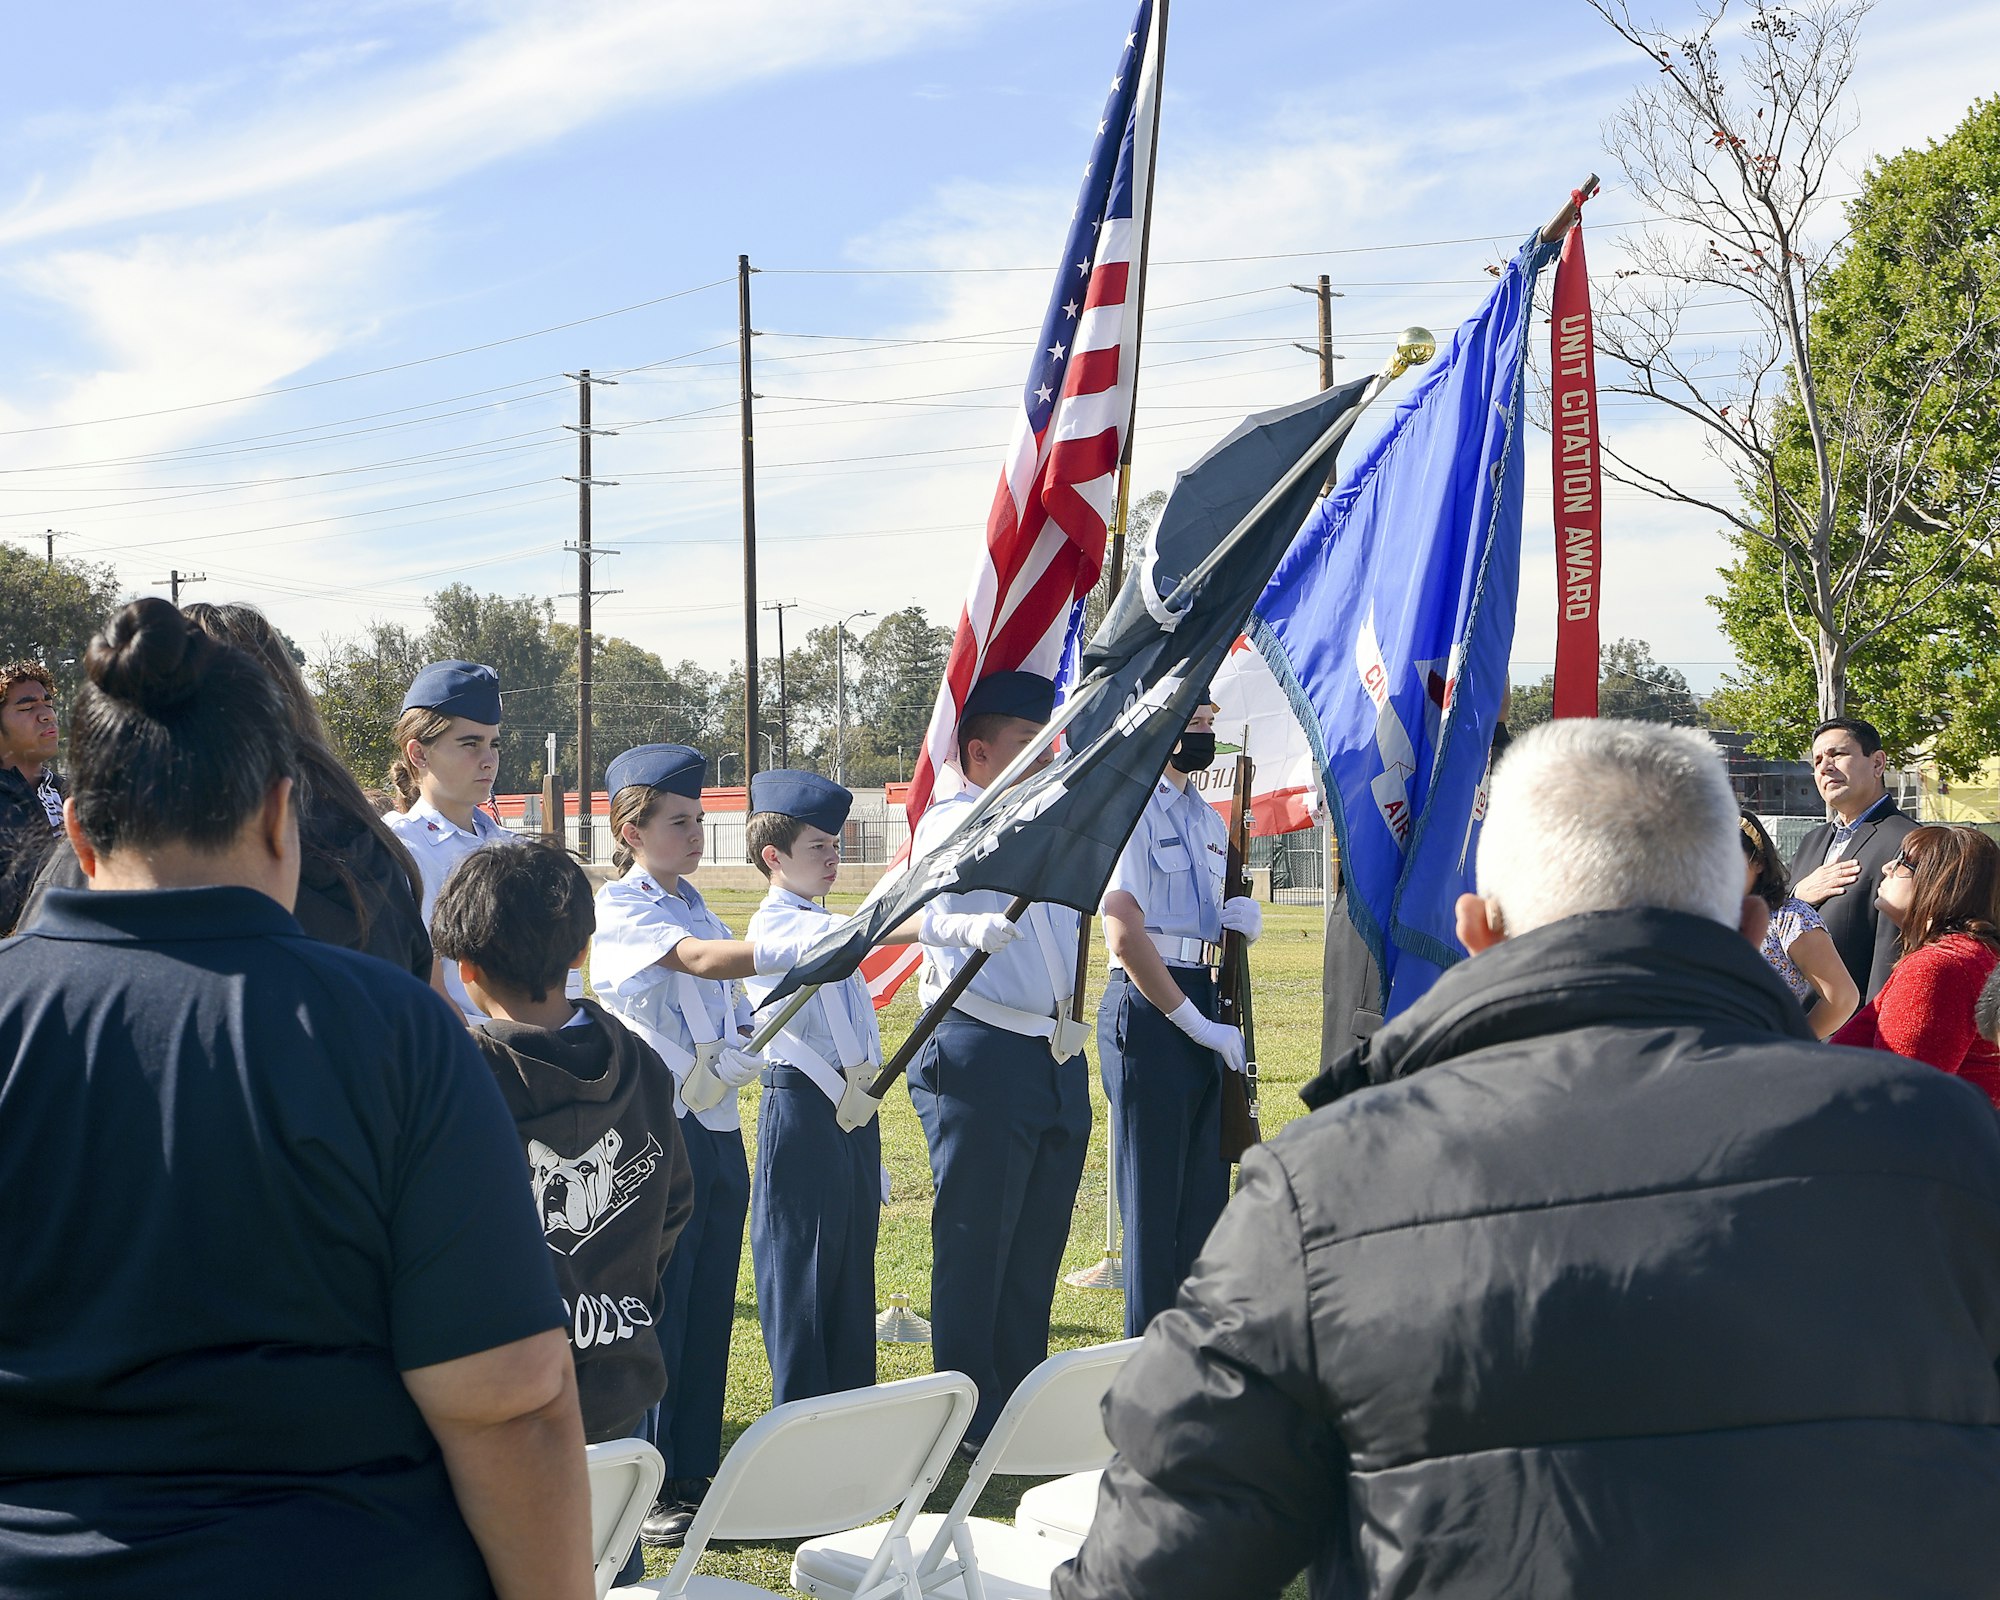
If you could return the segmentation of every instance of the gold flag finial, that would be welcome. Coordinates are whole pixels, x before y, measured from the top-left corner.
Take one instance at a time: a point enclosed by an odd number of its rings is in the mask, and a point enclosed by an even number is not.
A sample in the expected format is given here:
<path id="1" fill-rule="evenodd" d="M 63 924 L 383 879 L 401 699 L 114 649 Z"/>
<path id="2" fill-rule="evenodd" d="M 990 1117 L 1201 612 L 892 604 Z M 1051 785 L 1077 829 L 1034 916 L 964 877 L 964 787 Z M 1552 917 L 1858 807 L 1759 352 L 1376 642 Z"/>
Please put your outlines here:
<path id="1" fill-rule="evenodd" d="M 1385 377 L 1393 380 L 1411 367 L 1424 365 L 1434 357 L 1437 348 L 1435 337 L 1429 330 L 1420 326 L 1410 326 L 1399 335 L 1394 357 L 1385 371 Z"/>

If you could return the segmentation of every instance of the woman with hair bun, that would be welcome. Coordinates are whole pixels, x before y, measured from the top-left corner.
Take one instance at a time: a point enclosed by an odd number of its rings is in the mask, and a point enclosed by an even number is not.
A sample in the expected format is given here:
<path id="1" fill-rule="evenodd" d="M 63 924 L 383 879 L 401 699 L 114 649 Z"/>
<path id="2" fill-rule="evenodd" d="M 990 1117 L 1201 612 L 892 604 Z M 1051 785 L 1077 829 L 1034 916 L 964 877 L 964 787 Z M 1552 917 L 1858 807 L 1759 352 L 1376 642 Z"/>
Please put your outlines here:
<path id="1" fill-rule="evenodd" d="M 1925 1062 L 1968 1081 L 2000 1107 L 2000 1049 L 1979 1034 L 1975 1012 L 1983 986 L 2000 964 L 2000 844 L 1973 828 L 1931 825 L 1915 828 L 1904 838 L 1900 854 L 1884 866 L 1875 899 L 1879 911 L 1898 927 L 1901 954 L 1879 994 L 1833 1036 L 1832 1043 L 1887 1050 Z"/>
<path id="2" fill-rule="evenodd" d="M 89 890 L 52 889 L 32 929 L 0 944 L 0 1186 L 33 1200 L 33 1225 L 12 1228 L 0 1270 L 0 1593 L 13 1599 L 263 1596 L 276 1571 L 287 1594 L 400 1600 L 592 1595 L 588 1491 L 564 1316 L 505 1106 L 469 1037 L 416 978 L 305 935 L 290 912 L 299 883 L 298 738 L 269 672 L 156 597 L 123 608 L 91 644 L 73 721 L 67 831 Z"/>
<path id="3" fill-rule="evenodd" d="M 497 774 L 502 699 L 497 672 L 489 666 L 454 660 L 431 663 L 419 671 L 405 696 L 392 734 L 397 751 L 390 773 L 398 808 L 382 820 L 415 859 L 422 883 L 421 916 L 427 928 L 441 888 L 451 869 L 475 850 L 506 837 L 504 828 L 482 808 L 490 799 Z M 471 1025 L 485 1019 L 465 989 L 454 961 L 439 961 L 439 985 Z"/>
<path id="4" fill-rule="evenodd" d="M 241 603 L 194 603 L 182 612 L 205 635 L 247 652 L 272 679 L 295 742 L 298 772 L 295 800 L 301 839 L 301 879 L 295 915 L 308 935 L 381 958 L 428 981 L 433 969 L 433 955 L 421 912 L 422 884 L 414 862 L 332 749 L 316 703 L 276 629 L 256 607 Z M 23 924 L 33 919 L 48 888 L 84 888 L 85 880 L 67 840 L 58 838 L 48 858 L 28 865 L 33 886 L 20 917 Z"/>

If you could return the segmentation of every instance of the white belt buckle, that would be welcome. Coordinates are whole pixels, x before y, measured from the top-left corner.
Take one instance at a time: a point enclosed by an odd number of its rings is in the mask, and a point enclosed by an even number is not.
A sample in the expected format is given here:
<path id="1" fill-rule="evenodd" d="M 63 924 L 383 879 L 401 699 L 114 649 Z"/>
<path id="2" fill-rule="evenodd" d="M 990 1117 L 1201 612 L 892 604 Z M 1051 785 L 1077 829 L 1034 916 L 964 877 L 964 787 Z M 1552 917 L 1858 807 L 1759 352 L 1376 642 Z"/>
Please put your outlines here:
<path id="1" fill-rule="evenodd" d="M 699 1113 L 719 1105 L 731 1091 L 714 1070 L 714 1063 L 719 1059 L 724 1046 L 722 1041 L 696 1042 L 693 1062 L 682 1079 L 680 1093 L 682 1101 L 691 1112 Z"/>
<path id="2" fill-rule="evenodd" d="M 867 1090 L 875 1075 L 874 1066 L 865 1064 L 842 1068 L 842 1095 L 836 1107 L 836 1121 L 843 1131 L 855 1132 L 878 1114 L 883 1101 L 869 1094 Z"/>
<path id="3" fill-rule="evenodd" d="M 1066 1062 L 1082 1050 L 1091 1030 L 1091 1024 L 1064 1011 L 1054 1019 L 1049 1044 L 1053 1058 L 1059 1063 Z"/>

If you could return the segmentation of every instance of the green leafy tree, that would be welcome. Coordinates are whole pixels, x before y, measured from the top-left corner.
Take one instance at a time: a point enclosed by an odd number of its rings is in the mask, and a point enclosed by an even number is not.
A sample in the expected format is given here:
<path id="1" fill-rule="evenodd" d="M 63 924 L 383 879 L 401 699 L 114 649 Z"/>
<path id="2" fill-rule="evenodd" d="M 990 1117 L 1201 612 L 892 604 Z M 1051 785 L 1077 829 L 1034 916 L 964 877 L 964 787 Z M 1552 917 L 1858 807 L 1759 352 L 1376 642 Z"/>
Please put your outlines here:
<path id="1" fill-rule="evenodd" d="M 1714 513 L 1746 552 L 1761 543 L 1773 558 L 1781 624 L 1809 660 L 1819 716 L 1843 710 L 1855 659 L 1972 571 L 1982 536 L 1939 499 L 1949 419 L 1991 406 L 1995 307 L 1985 273 L 1959 274 L 1952 230 L 1906 233 L 1869 194 L 1852 207 L 1853 243 L 1826 214 L 1852 116 L 1849 92 L 1868 0 L 1702 1 L 1689 28 L 1675 33 L 1636 21 L 1627 0 L 1588 1 L 1648 62 L 1640 86 L 1608 125 L 1608 143 L 1634 193 L 1661 221 L 1627 242 L 1631 263 L 1606 285 L 1596 326 L 1601 389 L 1653 401 L 1695 424 L 1736 489 L 1736 498 L 1640 465 L 1609 439 L 1602 446 L 1607 475 L 1634 488 Z M 1725 306 L 1751 323 L 1731 362 L 1687 318 L 1728 315 Z M 1861 258 L 1888 246 L 1917 254 L 1880 279 L 1893 293 L 1863 293 Z M 1910 311 L 1895 295 L 1923 282 L 1938 292 L 1912 301 L 1929 329 L 1896 327 Z M 1941 171 L 1938 178 L 1988 219 L 1992 202 Z M 1993 246 L 1990 219 L 1957 237 L 1976 254 Z M 1867 185 L 1877 195 L 1888 187 L 1879 167 Z"/>
<path id="2" fill-rule="evenodd" d="M 384 786 L 395 753 L 390 735 L 403 696 L 418 669 L 429 659 L 420 637 L 398 624 L 376 621 L 369 624 L 360 639 L 325 640 L 319 655 L 307 669 L 331 741 L 343 762 L 364 786 Z"/>
<path id="3" fill-rule="evenodd" d="M 1745 670 L 1725 682 L 1717 702 L 1731 721 L 1756 733 L 1760 748 L 1781 754 L 1801 750 L 1826 703 L 1814 665 L 1828 638 L 1846 680 L 1842 704 L 1870 717 L 1897 755 L 1931 755 L 1951 776 L 1966 777 L 2000 746 L 2000 681 L 1996 681 L 1995 627 L 2000 617 L 2000 466 L 2000 98 L 1980 101 L 1948 139 L 1877 162 L 1849 210 L 1850 243 L 1826 276 L 1813 331 L 1822 384 L 1842 397 L 1827 427 L 1839 492 L 1823 552 L 1836 577 L 1824 609 L 1812 603 L 1813 560 L 1785 530 L 1797 528 L 1816 465 L 1811 430 L 1797 385 L 1779 414 L 1784 431 L 1768 477 L 1745 487 L 1761 534 L 1735 531 L 1736 556 L 1716 604 Z"/>
<path id="4" fill-rule="evenodd" d="M 1624 637 L 1600 648 L 1599 711 L 1600 717 L 1706 726 L 1702 705 L 1679 670 L 1656 661 L 1648 642 Z M 1506 722 L 1515 735 L 1552 718 L 1554 675 L 1549 673 L 1536 684 L 1512 686 Z"/>
<path id="5" fill-rule="evenodd" d="M 907 779 L 921 748 L 943 676 L 953 636 L 950 629 L 933 624 L 921 607 L 911 606 L 885 616 L 860 644 L 858 679 L 853 654 L 848 661 L 850 712 L 854 725 L 867 730 L 871 739 L 856 742 L 849 754 L 849 782 L 875 783 Z"/>
<path id="6" fill-rule="evenodd" d="M 635 745 L 660 742 L 687 744 L 712 755 L 717 729 L 716 703 L 717 676 L 688 660 L 670 668 L 658 655 L 617 636 L 596 636 L 593 641 L 592 683 L 593 787 L 602 789 L 609 760 Z M 574 628 L 558 624 L 552 633 L 557 649 L 566 655 L 563 684 L 569 705 L 574 706 L 577 677 Z M 562 750 L 574 751 L 574 722 L 559 740 L 558 771 L 562 770 Z"/>
<path id="7" fill-rule="evenodd" d="M 55 682 L 66 737 L 69 704 L 83 680 L 82 661 L 89 641 L 118 603 L 121 594 L 111 568 L 58 557 L 52 562 L 12 544 L 0 544 L 0 660 L 36 659 L 48 667 Z"/>

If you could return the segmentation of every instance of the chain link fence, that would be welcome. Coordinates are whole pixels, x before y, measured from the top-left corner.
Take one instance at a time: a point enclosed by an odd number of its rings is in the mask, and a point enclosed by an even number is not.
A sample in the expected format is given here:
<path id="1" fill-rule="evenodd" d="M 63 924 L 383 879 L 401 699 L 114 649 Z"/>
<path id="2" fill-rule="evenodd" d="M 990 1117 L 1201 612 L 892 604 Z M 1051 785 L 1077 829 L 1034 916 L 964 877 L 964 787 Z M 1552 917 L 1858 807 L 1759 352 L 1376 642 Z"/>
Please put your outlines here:
<path id="1" fill-rule="evenodd" d="M 1272 903 L 1302 905 L 1325 904 L 1326 826 L 1316 825 L 1292 833 L 1251 838 L 1249 864 L 1252 870 L 1269 869 Z"/>

